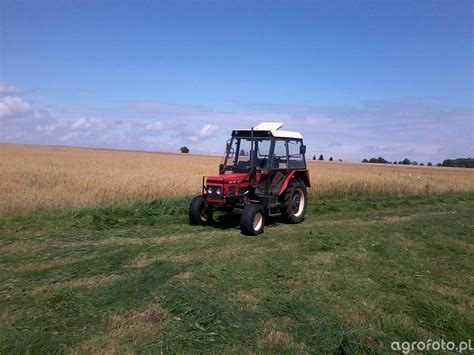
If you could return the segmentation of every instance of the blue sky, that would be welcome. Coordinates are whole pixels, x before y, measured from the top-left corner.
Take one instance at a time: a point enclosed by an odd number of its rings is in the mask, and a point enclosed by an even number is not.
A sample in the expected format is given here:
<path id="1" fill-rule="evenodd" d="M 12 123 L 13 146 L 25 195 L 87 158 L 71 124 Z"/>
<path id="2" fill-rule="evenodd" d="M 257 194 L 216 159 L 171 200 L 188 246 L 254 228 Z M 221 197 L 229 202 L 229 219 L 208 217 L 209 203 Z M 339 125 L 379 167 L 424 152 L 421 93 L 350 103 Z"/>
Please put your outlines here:
<path id="1" fill-rule="evenodd" d="M 176 151 L 184 143 L 195 153 L 221 153 L 231 129 L 255 125 L 262 121 L 283 121 L 287 129 L 300 130 L 305 137 L 308 152 L 353 161 L 380 155 L 390 160 L 407 157 L 413 160 L 436 162 L 447 158 L 473 156 L 473 4 L 468 1 L 355 1 L 211 1 L 76 1 L 3 1 L 1 6 L 0 79 L 0 141 L 7 142 L 73 145 L 147 150 Z"/>

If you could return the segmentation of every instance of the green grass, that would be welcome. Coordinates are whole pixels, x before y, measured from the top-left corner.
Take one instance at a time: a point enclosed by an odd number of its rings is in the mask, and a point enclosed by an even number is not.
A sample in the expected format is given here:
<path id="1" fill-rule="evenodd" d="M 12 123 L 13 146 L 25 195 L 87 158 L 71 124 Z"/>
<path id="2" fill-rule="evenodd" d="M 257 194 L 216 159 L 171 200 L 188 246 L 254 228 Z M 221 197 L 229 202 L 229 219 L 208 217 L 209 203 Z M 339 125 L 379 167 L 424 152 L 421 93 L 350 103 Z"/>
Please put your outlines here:
<path id="1" fill-rule="evenodd" d="M 240 234 L 235 219 L 226 217 L 219 219 L 214 226 L 196 227 L 187 225 L 187 198 L 107 205 L 77 210 L 45 211 L 0 218 L 0 353 L 123 352 L 277 352 L 386 353 L 392 341 L 413 341 L 441 339 L 458 342 L 469 339 L 474 333 L 473 297 L 474 293 L 474 218 L 474 193 L 431 196 L 393 196 L 366 198 L 311 200 L 306 221 L 298 225 L 275 223 L 266 226 L 265 234 L 257 237 L 245 237 Z"/>

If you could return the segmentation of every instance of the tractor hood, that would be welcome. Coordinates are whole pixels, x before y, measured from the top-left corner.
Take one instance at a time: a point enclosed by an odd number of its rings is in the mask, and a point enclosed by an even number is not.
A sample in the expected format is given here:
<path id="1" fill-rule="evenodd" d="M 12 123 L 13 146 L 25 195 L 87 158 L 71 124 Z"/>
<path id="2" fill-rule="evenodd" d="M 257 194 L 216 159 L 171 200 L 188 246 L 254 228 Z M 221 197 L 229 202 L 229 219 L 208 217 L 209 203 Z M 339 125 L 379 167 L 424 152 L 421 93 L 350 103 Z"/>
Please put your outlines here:
<path id="1" fill-rule="evenodd" d="M 212 176 L 207 177 L 207 182 L 210 183 L 222 183 L 220 184 L 229 183 L 238 183 L 249 180 L 249 174 L 247 173 L 232 173 L 230 174 L 224 174 Z"/>

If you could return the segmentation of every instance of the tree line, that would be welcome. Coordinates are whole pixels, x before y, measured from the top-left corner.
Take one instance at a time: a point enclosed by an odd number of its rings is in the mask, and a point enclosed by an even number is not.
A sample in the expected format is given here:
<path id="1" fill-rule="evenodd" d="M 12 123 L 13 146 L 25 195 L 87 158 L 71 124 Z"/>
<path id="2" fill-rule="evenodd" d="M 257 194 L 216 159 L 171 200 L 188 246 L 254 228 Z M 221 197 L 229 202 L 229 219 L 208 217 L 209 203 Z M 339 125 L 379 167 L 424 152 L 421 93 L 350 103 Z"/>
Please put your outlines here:
<path id="1" fill-rule="evenodd" d="M 317 159 L 316 159 L 316 155 L 313 155 L 313 156 L 312 160 L 318 160 L 323 161 L 325 160 L 323 154 L 320 154 L 319 158 Z M 333 157 L 331 156 L 328 161 L 334 161 Z M 338 159 L 339 162 L 342 162 L 342 159 Z"/>
<path id="2" fill-rule="evenodd" d="M 474 158 L 458 158 L 456 159 L 449 159 L 445 160 L 441 163 L 436 164 L 436 166 L 453 167 L 474 168 Z M 368 159 L 362 159 L 362 163 L 390 164 L 411 165 L 417 165 L 424 166 L 424 163 L 419 163 L 416 161 L 411 161 L 410 159 L 406 158 L 401 161 L 395 161 L 391 162 L 381 157 L 375 158 L 376 157 Z M 433 166 L 432 162 L 429 162 L 425 165 L 429 166 Z"/>

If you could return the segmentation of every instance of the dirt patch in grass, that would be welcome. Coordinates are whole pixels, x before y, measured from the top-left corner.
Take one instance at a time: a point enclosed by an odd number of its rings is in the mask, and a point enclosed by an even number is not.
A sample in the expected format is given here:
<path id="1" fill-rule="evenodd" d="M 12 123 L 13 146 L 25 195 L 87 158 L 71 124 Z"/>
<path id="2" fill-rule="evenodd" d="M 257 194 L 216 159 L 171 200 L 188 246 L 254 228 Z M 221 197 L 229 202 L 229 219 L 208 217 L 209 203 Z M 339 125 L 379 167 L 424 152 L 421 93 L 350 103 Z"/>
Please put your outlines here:
<path id="1" fill-rule="evenodd" d="M 269 348 L 268 347 L 280 346 L 289 347 L 300 351 L 304 350 L 305 346 L 301 343 L 296 341 L 293 336 L 286 331 L 285 328 L 288 328 L 292 322 L 290 318 L 285 317 L 283 318 L 273 319 L 269 321 L 265 322 L 263 332 L 264 336 L 261 342 L 261 346 Z"/>
<path id="2" fill-rule="evenodd" d="M 370 259 L 369 255 L 367 251 L 364 247 L 358 247 L 352 251 L 352 256 L 357 262 L 362 263 L 367 263 Z"/>
<path id="3" fill-rule="evenodd" d="M 294 341 L 293 337 L 283 331 L 273 330 L 266 336 L 265 340 L 265 344 L 270 346 L 277 345 L 288 344 L 292 344 Z"/>
<path id="4" fill-rule="evenodd" d="M 395 315 L 383 315 L 387 322 L 391 323 L 395 326 L 412 332 L 415 334 L 417 334 L 420 339 L 423 338 L 428 339 L 431 335 L 429 330 L 419 325 L 414 319 L 407 315 L 403 314 L 397 314 Z"/>
<path id="5" fill-rule="evenodd" d="M 329 220 L 321 221 L 321 220 L 311 223 L 313 225 L 331 226 L 338 225 L 351 227 L 356 226 L 360 226 L 382 224 L 392 224 L 403 223 L 412 220 L 415 216 L 392 216 L 388 217 L 384 217 L 373 220 L 352 219 L 350 220 Z"/>
<path id="6" fill-rule="evenodd" d="M 374 304 L 371 300 L 363 299 L 358 302 L 358 307 L 353 307 L 353 309 L 343 309 L 333 306 L 333 310 L 334 309 L 339 312 L 344 319 L 351 324 L 360 327 L 369 328 L 373 328 L 377 326 L 377 321 L 381 319 L 384 315 L 383 309 Z"/>
<path id="7" fill-rule="evenodd" d="M 21 241 L 14 241 L 14 242 L 4 245 L 0 246 L 0 254 L 18 253 L 22 253 L 26 252 L 30 253 L 37 252 L 39 251 L 48 249 L 45 245 L 34 241 L 29 242 Z"/>
<path id="8" fill-rule="evenodd" d="M 1 311 L 3 312 L 0 312 L 0 329 L 7 329 L 11 327 L 14 323 L 16 319 L 16 317 L 12 314 L 5 311 Z"/>
<path id="9" fill-rule="evenodd" d="M 90 240 L 75 242 L 50 242 L 40 241 L 40 242 L 32 240 L 27 242 L 22 241 L 18 241 L 4 246 L 0 246 L 0 253 L 16 253 L 20 252 L 22 253 L 27 252 L 29 253 L 52 249 L 76 249 L 91 246 L 116 246 L 139 245 L 144 245 L 149 244 L 158 245 L 176 242 L 185 239 L 189 239 L 193 235 L 181 235 L 177 236 L 158 237 L 148 238 L 136 238 L 114 237 L 107 238 L 96 240 Z"/>
<path id="10" fill-rule="evenodd" d="M 278 243 L 278 246 L 281 251 L 291 251 L 295 249 L 296 247 L 295 243 L 292 241 L 286 241 Z"/>
<path id="11" fill-rule="evenodd" d="M 455 240 L 451 240 L 450 243 L 467 251 L 474 252 L 474 244 L 471 244 L 466 242 L 462 240 L 454 239 Z"/>
<path id="12" fill-rule="evenodd" d="M 241 290 L 231 296 L 231 300 L 243 309 L 254 312 L 258 309 L 260 303 L 260 299 L 259 295 L 262 291 L 258 289 L 253 289 L 251 290 Z"/>
<path id="13" fill-rule="evenodd" d="M 174 276 L 174 278 L 181 280 L 189 280 L 195 277 L 195 273 L 190 271 L 185 271 L 187 272 L 182 272 Z"/>
<path id="14" fill-rule="evenodd" d="M 77 354 L 91 353 L 112 354 L 127 354 L 136 353 L 133 351 L 134 345 L 159 338 L 162 334 L 163 324 L 167 316 L 165 309 L 160 304 L 156 304 L 142 312 L 125 315 L 113 315 L 108 318 L 106 332 L 82 344 L 73 350 L 72 353 Z"/>
<path id="15" fill-rule="evenodd" d="M 81 278 L 68 281 L 54 283 L 36 288 L 28 292 L 32 295 L 36 295 L 39 294 L 52 292 L 68 287 L 72 287 L 91 288 L 100 287 L 109 283 L 120 280 L 124 280 L 127 278 L 123 275 L 110 275 L 106 276 L 100 275 L 92 277 L 85 278 Z"/>
<path id="16" fill-rule="evenodd" d="M 318 253 L 308 256 L 306 259 L 308 263 L 316 265 L 322 265 L 333 264 L 337 261 L 337 257 L 334 253 L 330 252 L 316 252 Z"/>
<path id="17" fill-rule="evenodd" d="M 149 266 L 155 263 L 160 260 L 160 258 L 151 256 L 150 256 L 141 255 L 132 260 L 132 261 L 128 266 L 128 267 L 135 268 L 144 268 Z"/>
<path id="18" fill-rule="evenodd" d="M 430 290 L 440 295 L 444 298 L 448 298 L 454 300 L 454 302 L 451 302 L 452 307 L 458 310 L 461 314 L 464 313 L 466 308 L 470 309 L 474 309 L 474 298 L 470 295 L 468 291 L 461 288 L 446 286 L 448 285 L 436 284 L 433 280 L 425 286 Z"/>
<path id="19" fill-rule="evenodd" d="M 31 263 L 13 267 L 8 267 L 11 271 L 18 272 L 32 272 L 44 270 L 68 265 L 96 258 L 96 255 L 92 255 L 90 256 L 70 257 L 54 259 L 50 261 L 37 263 Z"/>
<path id="20" fill-rule="evenodd" d="M 390 239 L 393 240 L 400 249 L 406 252 L 408 252 L 412 255 L 416 256 L 418 253 L 422 252 L 425 248 L 425 242 L 409 239 L 409 237 L 402 233 L 398 232 L 390 235 Z"/>

